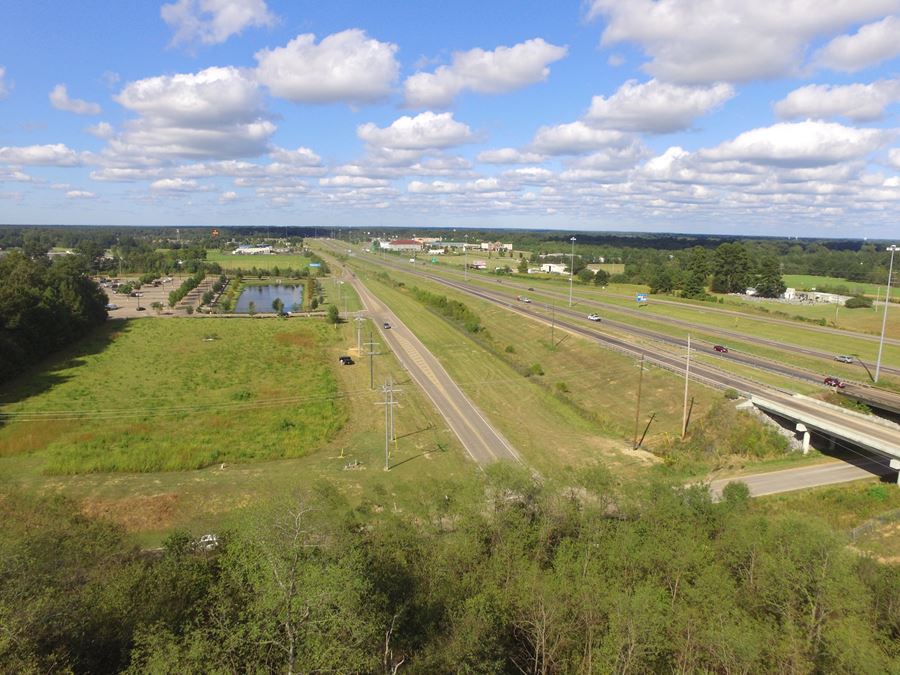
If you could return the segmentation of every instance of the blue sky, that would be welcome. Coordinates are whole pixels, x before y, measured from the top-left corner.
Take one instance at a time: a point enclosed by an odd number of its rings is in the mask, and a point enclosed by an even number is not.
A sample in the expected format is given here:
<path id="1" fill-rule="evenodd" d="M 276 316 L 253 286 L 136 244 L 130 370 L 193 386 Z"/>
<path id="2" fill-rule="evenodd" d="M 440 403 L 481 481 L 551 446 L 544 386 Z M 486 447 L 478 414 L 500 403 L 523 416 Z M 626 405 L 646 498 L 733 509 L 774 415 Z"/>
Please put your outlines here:
<path id="1" fill-rule="evenodd" d="M 514 227 L 890 238 L 900 234 L 900 0 L 595 0 L 588 2 L 374 2 L 258 0 L 87 1 L 76 3 L 34 0 L 3 3 L 0 16 L 0 223 Z"/>

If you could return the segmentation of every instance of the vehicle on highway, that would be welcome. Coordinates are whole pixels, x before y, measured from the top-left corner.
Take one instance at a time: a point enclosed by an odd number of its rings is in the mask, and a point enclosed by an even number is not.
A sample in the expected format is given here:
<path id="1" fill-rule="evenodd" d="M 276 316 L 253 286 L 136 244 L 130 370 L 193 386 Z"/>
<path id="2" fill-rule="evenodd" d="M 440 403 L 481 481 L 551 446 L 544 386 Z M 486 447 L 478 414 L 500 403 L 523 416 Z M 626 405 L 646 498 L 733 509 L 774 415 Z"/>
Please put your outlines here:
<path id="1" fill-rule="evenodd" d="M 845 388 L 845 383 L 838 378 L 833 376 L 829 376 L 824 378 L 824 384 L 830 386 L 841 389 Z"/>
<path id="2" fill-rule="evenodd" d="M 354 365 L 354 361 L 350 356 L 346 355 L 345 356 L 341 356 L 340 355 L 339 360 L 342 365 Z"/>
<path id="3" fill-rule="evenodd" d="M 527 297 L 523 297 L 522 300 L 525 303 L 530 303 L 533 301 Z"/>
<path id="4" fill-rule="evenodd" d="M 587 316 L 588 319 L 592 321 L 599 322 L 601 321 L 601 317 L 597 314 L 596 313 L 592 313 Z"/>
<path id="5" fill-rule="evenodd" d="M 838 355 L 834 357 L 834 360 L 844 363 L 854 363 L 854 357 L 847 355 Z"/>
<path id="6" fill-rule="evenodd" d="M 391 328 L 391 324 L 388 322 L 384 322 L 383 324 L 383 328 L 385 329 L 389 329 Z"/>
<path id="7" fill-rule="evenodd" d="M 527 291 L 532 291 L 533 293 L 534 289 L 533 287 L 532 287 L 528 287 Z"/>
<path id="8" fill-rule="evenodd" d="M 720 345 L 714 345 L 713 349 L 717 352 L 722 353 L 728 353 L 729 350 L 724 346 Z"/>

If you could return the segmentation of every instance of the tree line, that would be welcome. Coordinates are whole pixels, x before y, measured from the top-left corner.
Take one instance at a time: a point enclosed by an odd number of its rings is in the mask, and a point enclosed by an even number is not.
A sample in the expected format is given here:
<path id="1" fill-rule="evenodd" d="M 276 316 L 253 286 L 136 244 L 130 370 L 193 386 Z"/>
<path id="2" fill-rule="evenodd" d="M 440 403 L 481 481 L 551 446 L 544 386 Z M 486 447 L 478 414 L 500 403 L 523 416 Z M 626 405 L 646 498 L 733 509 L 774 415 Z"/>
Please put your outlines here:
<path id="1" fill-rule="evenodd" d="M 717 672 L 896 672 L 900 664 L 900 567 L 882 564 L 849 551 L 843 538 L 813 517 L 761 515 L 748 500 L 746 486 L 734 484 L 716 504 L 705 490 L 652 482 L 619 487 L 602 468 L 570 472 L 562 483 L 548 482 L 514 466 L 490 466 L 482 483 L 424 482 L 410 509 L 396 510 L 388 484 L 378 484 L 353 505 L 328 483 L 251 511 L 211 549 L 184 532 L 171 535 L 160 552 L 130 548 L 118 528 L 82 517 L 73 503 L 8 491 L 0 506 L 7 527 L 0 531 L 0 658 L 9 671 L 142 672 L 576 673 Z"/>
<path id="2" fill-rule="evenodd" d="M 107 296 L 89 276 L 90 261 L 85 256 L 64 256 L 52 261 L 43 253 L 32 258 L 19 251 L 12 251 L 0 257 L 0 381 L 5 381 L 59 349 L 82 337 L 107 319 Z"/>

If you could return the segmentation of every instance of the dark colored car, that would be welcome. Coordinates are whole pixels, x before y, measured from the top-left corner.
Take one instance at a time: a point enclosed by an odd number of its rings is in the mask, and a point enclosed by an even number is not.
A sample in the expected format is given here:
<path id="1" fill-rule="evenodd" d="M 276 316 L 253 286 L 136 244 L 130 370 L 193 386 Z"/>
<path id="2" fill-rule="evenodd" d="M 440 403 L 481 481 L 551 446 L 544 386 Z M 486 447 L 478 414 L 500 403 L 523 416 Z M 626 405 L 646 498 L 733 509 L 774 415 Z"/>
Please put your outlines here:
<path id="1" fill-rule="evenodd" d="M 383 328 L 385 329 L 389 329 L 391 328 L 391 324 L 388 322 L 384 322 L 383 324 Z"/>
<path id="2" fill-rule="evenodd" d="M 838 377 L 829 376 L 824 379 L 824 384 L 830 386 L 841 389 L 845 388 L 846 384 L 839 379 Z"/>
<path id="3" fill-rule="evenodd" d="M 351 357 L 349 356 L 342 356 L 338 358 L 342 365 L 352 365 L 355 363 Z"/>
<path id="4" fill-rule="evenodd" d="M 722 353 L 728 353 L 729 350 L 724 346 L 720 345 L 714 345 L 713 349 L 717 352 Z"/>

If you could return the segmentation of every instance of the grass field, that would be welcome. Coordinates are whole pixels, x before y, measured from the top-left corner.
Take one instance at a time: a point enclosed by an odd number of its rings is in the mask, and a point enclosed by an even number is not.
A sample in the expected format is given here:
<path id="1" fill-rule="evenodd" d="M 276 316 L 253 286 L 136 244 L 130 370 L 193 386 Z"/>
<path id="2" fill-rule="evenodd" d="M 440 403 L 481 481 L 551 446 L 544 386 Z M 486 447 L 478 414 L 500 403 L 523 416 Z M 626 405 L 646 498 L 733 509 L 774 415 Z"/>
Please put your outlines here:
<path id="1" fill-rule="evenodd" d="M 816 289 L 821 290 L 825 287 L 833 288 L 838 287 L 844 287 L 852 294 L 865 294 L 874 296 L 879 292 L 883 300 L 886 287 L 864 282 L 849 281 L 841 278 L 825 276 L 805 275 L 783 275 L 783 280 L 787 287 L 803 290 L 809 290 Z"/>
<path id="2" fill-rule="evenodd" d="M 225 461 L 246 461 L 300 456 L 334 436 L 346 420 L 346 406 L 336 398 L 337 386 L 324 356 L 331 336 L 324 325 L 310 322 L 205 320 L 110 322 L 85 346 L 93 353 L 58 363 L 42 377 L 55 383 L 44 391 L 34 392 L 33 380 L 3 392 L 3 412 L 50 420 L 10 422 L 0 432 L 0 456 L 39 451 L 45 454 L 48 473 L 77 473 L 101 471 L 152 471 L 194 469 Z M 85 415 L 79 419 L 67 419 L 75 412 Z"/>
<path id="3" fill-rule="evenodd" d="M 210 249 L 207 253 L 207 261 L 218 263 L 223 269 L 228 270 L 240 268 L 246 270 L 253 268 L 272 270 L 275 266 L 283 269 L 291 268 L 299 271 L 306 268 L 311 259 L 299 254 L 280 254 L 249 256 L 245 255 L 234 255 Z"/>
<path id="4" fill-rule="evenodd" d="M 109 417 L 34 422 L 10 421 L 0 429 L 0 490 L 7 482 L 35 492 L 67 495 L 81 504 L 85 513 L 118 522 L 141 543 L 155 546 L 171 528 L 184 527 L 198 534 L 221 527 L 230 514 L 261 499 L 300 488 L 335 485 L 354 503 L 374 492 L 395 508 L 417 508 L 421 496 L 436 480 L 447 481 L 447 489 L 475 483 L 478 473 L 431 405 L 413 386 L 404 386 L 395 420 L 397 438 L 391 445 L 390 472 L 384 473 L 384 415 L 380 392 L 369 390 L 369 372 L 363 360 L 351 367 L 337 366 L 337 355 L 355 354 L 356 332 L 352 322 L 333 327 L 316 320 L 236 319 L 188 319 L 112 322 L 95 335 L 1 390 L 2 411 L 99 410 L 122 411 Z M 404 372 L 388 353 L 374 360 L 377 383 L 389 375 L 404 384 Z M 175 414 L 164 414 L 159 408 L 195 408 Z M 214 333 L 219 340 L 205 342 Z"/>

